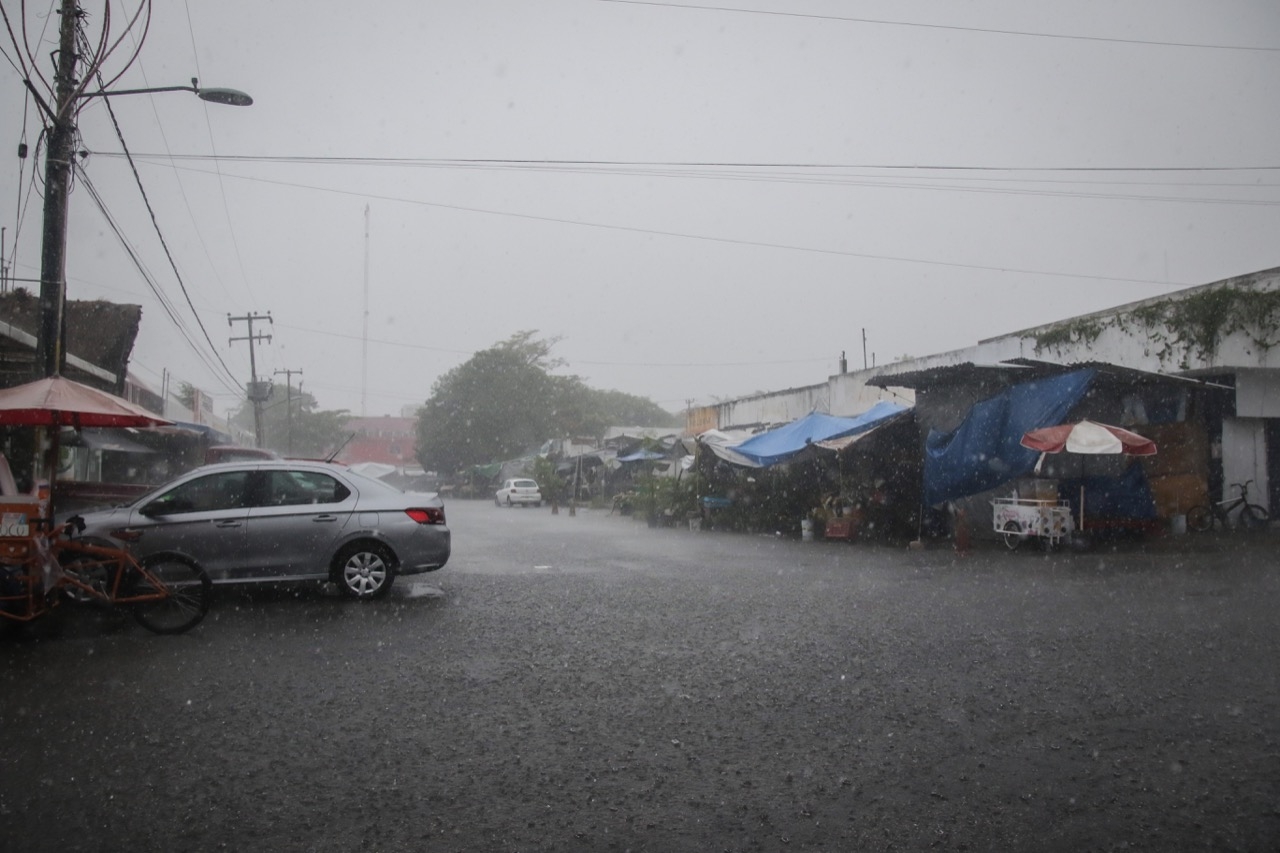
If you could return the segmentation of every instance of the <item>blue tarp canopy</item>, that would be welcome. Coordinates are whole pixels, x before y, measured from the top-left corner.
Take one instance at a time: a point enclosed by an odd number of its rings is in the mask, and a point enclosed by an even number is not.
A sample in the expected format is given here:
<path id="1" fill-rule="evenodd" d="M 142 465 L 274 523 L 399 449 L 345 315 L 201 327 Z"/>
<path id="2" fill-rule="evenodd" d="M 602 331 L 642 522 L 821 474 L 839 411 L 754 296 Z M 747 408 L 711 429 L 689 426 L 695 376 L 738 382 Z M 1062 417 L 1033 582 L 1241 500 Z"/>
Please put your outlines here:
<path id="1" fill-rule="evenodd" d="M 868 412 L 852 418 L 813 413 L 776 429 L 756 435 L 731 448 L 737 453 L 763 466 L 768 466 L 784 462 L 814 442 L 843 437 L 866 431 L 887 419 L 906 411 L 908 407 L 885 401 L 877 402 Z"/>
<path id="2" fill-rule="evenodd" d="M 665 454 L 643 449 L 627 455 L 617 457 L 617 461 L 621 463 L 641 461 L 653 461 L 668 458 Z"/>
<path id="3" fill-rule="evenodd" d="M 926 440 L 924 466 L 924 504 L 933 505 L 986 491 L 1032 471 L 1040 453 L 1021 446 L 1020 441 L 1026 431 L 1064 423 L 1069 412 L 1083 397 L 1097 371 L 1090 368 L 1015 384 L 998 395 L 975 404 L 959 427 L 949 433 L 931 432 Z"/>

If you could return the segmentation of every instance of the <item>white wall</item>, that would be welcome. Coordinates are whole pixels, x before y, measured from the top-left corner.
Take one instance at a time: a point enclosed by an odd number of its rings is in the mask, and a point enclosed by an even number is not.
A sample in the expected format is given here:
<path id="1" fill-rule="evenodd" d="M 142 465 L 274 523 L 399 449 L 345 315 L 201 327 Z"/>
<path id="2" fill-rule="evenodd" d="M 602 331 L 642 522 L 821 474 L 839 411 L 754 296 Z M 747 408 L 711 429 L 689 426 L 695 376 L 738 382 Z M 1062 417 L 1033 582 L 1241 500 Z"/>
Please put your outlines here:
<path id="1" fill-rule="evenodd" d="M 1258 418 L 1224 418 L 1222 440 L 1223 494 L 1215 500 L 1224 500 L 1238 496 L 1239 492 L 1231 484 L 1254 480 L 1249 486 L 1249 501 L 1269 508 L 1264 422 Z"/>
<path id="2" fill-rule="evenodd" d="M 781 424 L 796 420 L 815 411 L 829 413 L 830 401 L 828 385 L 826 383 L 740 399 L 718 404 L 720 429 L 726 430 L 763 424 Z"/>
<path id="3" fill-rule="evenodd" d="M 1241 417 L 1266 418 L 1280 418 L 1280 371 L 1249 369 L 1241 369 L 1236 371 L 1236 405 L 1237 415 Z"/>

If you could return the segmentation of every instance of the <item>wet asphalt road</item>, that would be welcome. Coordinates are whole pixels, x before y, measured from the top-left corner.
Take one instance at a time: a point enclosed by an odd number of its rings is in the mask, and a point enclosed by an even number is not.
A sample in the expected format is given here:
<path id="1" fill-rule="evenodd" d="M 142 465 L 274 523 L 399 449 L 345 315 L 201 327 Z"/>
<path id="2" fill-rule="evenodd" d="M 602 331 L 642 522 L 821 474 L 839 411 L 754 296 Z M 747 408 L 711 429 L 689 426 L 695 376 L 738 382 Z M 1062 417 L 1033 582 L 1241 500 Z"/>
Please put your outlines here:
<path id="1" fill-rule="evenodd" d="M 500 510 L 487 503 L 450 503 L 456 556 L 442 572 L 400 580 L 389 600 L 352 604 L 315 589 L 220 591 L 207 621 L 183 637 L 154 637 L 128 619 L 84 613 L 66 621 L 60 636 L 0 642 L 0 849 L 20 851 L 215 850 L 381 851 L 821 850 L 1280 850 L 1280 577 L 1275 541 L 1164 540 L 1148 550 L 1050 555 L 982 550 L 966 555 L 646 527 L 599 511 Z"/>

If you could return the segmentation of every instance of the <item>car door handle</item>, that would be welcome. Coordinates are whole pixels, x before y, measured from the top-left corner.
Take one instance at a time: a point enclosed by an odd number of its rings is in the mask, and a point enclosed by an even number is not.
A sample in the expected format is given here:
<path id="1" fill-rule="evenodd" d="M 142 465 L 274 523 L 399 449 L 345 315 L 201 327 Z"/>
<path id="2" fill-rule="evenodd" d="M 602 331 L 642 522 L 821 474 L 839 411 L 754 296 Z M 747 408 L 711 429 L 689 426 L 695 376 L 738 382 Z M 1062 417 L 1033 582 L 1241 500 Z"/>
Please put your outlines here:
<path id="1" fill-rule="evenodd" d="M 337 516 L 332 514 L 323 514 L 319 515 L 313 516 L 312 521 L 317 523 L 322 522 L 333 522 L 337 521 Z"/>
<path id="2" fill-rule="evenodd" d="M 241 521 L 232 519 L 234 520 L 222 520 L 214 522 L 216 528 L 232 528 L 241 526 Z"/>

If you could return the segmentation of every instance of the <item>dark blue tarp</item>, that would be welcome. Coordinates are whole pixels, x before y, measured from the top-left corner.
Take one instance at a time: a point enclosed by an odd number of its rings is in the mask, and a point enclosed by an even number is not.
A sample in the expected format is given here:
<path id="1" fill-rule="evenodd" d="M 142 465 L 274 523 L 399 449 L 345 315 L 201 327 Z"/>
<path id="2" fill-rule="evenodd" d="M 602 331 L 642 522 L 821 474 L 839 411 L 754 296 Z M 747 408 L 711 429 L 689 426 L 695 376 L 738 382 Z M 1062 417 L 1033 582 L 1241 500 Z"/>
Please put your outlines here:
<path id="1" fill-rule="evenodd" d="M 754 436 L 731 448 L 735 451 L 765 467 L 784 462 L 813 442 L 843 437 L 867 431 L 881 422 L 907 410 L 905 406 L 885 401 L 877 402 L 868 412 L 852 418 L 813 413 L 783 426 Z"/>
<path id="2" fill-rule="evenodd" d="M 1083 397 L 1095 374 L 1093 369 L 1082 370 L 1034 380 L 1011 386 L 996 396 L 975 404 L 959 427 L 948 433 L 931 432 L 926 440 L 924 466 L 924 504 L 933 505 L 986 491 L 1033 470 L 1040 452 L 1021 447 L 1020 440 L 1026 431 L 1064 423 L 1069 412 Z"/>
<path id="3" fill-rule="evenodd" d="M 1084 489 L 1084 518 L 1086 531 L 1091 520 L 1096 521 L 1152 520 L 1156 518 L 1156 510 L 1148 479 L 1142 464 L 1134 462 L 1119 476 L 1084 476 L 1059 480 L 1059 495 L 1070 503 L 1073 518 L 1080 519 L 1080 489 Z"/>

